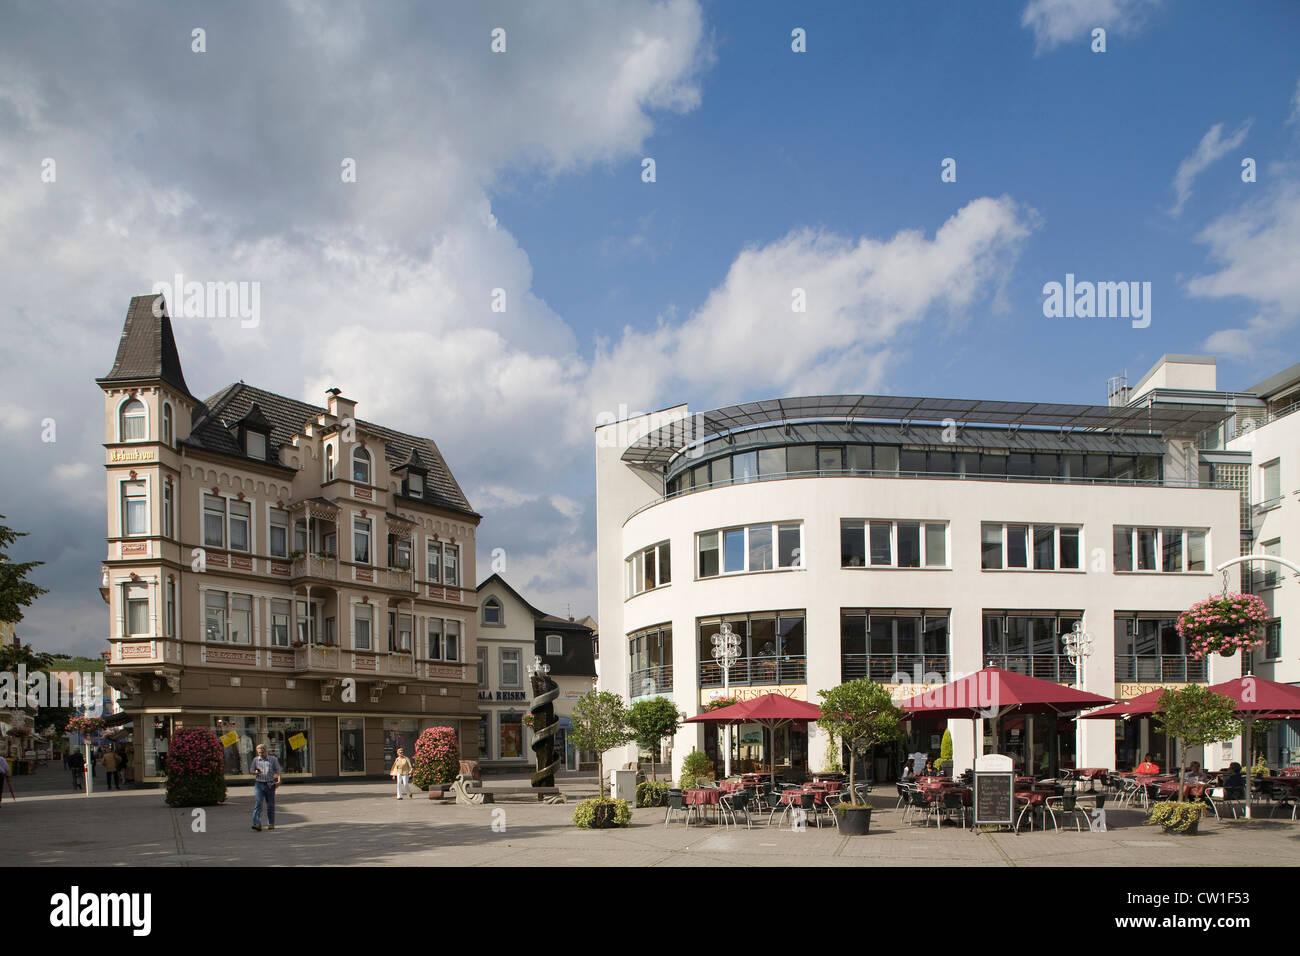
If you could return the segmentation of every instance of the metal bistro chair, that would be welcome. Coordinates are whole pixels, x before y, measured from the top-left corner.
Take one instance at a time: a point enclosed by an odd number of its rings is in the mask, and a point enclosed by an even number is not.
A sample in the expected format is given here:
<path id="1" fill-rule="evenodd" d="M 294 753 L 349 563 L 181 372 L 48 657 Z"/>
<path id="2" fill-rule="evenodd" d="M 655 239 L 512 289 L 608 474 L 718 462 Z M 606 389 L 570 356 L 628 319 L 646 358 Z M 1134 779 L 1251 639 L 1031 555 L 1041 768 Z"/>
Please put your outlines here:
<path id="1" fill-rule="evenodd" d="M 1089 822 L 1089 829 L 1091 829 L 1090 817 L 1085 809 L 1077 804 L 1077 795 L 1073 792 L 1068 792 L 1059 797 L 1050 797 L 1045 800 L 1044 805 L 1048 814 L 1050 814 L 1055 829 L 1059 830 L 1058 816 L 1074 816 L 1076 824 L 1076 832 L 1082 832 L 1079 818 L 1082 817 L 1084 822 Z M 1097 798 L 1104 804 L 1104 796 Z"/>
<path id="2" fill-rule="evenodd" d="M 909 804 L 905 811 L 905 818 L 909 824 L 913 823 L 915 819 L 908 819 L 909 815 L 913 817 L 918 810 L 926 822 L 932 817 L 936 817 L 939 813 L 939 806 L 934 802 L 928 801 L 918 788 L 909 793 Z"/>
<path id="3" fill-rule="evenodd" d="M 896 782 L 898 800 L 895 809 L 903 808 L 909 805 L 911 792 L 915 791 L 919 788 L 915 784 L 903 781 Z"/>
<path id="4" fill-rule="evenodd" d="M 752 795 L 750 791 L 742 789 L 727 794 L 720 798 L 720 813 L 724 820 L 729 817 L 732 825 L 737 827 L 736 813 L 744 812 L 747 830 L 751 827 L 751 821 L 748 809 L 749 802 Z"/>
<path id="5" fill-rule="evenodd" d="M 1244 787 L 1216 787 L 1210 786 L 1205 789 L 1203 797 L 1215 815 L 1216 819 L 1222 819 L 1221 809 L 1230 810 L 1234 819 L 1238 818 L 1236 803 L 1245 801 L 1245 794 Z M 1219 792 L 1223 795 L 1215 795 Z"/>
<path id="6" fill-rule="evenodd" d="M 685 805 L 683 791 L 679 789 L 670 789 L 667 793 L 666 799 L 665 828 L 668 823 L 672 813 L 679 812 L 683 814 L 684 822 L 689 826 L 689 818 L 693 807 Z"/>
<path id="7" fill-rule="evenodd" d="M 953 811 L 957 812 L 960 816 L 963 830 L 966 826 L 967 808 L 963 796 L 960 792 L 949 791 L 942 794 L 942 804 L 937 815 L 938 825 L 941 830 L 943 818 Z"/>
<path id="8" fill-rule="evenodd" d="M 819 829 L 821 825 L 820 821 L 823 816 L 827 816 L 838 829 L 838 822 L 837 815 L 833 811 L 833 805 L 843 799 L 843 791 L 838 791 L 834 793 L 823 791 L 819 802 L 816 798 L 817 795 L 809 795 L 814 797 L 812 809 Z"/>

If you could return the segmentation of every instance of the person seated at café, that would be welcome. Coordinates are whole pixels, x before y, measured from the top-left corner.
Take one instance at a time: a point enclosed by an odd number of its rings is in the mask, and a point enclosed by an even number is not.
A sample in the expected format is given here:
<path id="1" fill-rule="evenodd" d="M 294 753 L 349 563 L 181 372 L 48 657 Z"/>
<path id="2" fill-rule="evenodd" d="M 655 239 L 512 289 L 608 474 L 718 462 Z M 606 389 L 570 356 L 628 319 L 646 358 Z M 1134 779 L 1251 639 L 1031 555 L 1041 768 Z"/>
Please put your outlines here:
<path id="1" fill-rule="evenodd" d="M 1208 780 L 1201 768 L 1201 764 L 1197 761 L 1193 761 L 1186 770 L 1185 775 L 1185 781 L 1188 783 L 1203 783 Z"/>
<path id="2" fill-rule="evenodd" d="M 926 776 L 938 776 L 939 774 L 932 761 L 927 761 L 923 773 Z"/>
<path id="3" fill-rule="evenodd" d="M 1240 763 L 1233 761 L 1229 767 L 1229 772 L 1222 780 L 1222 785 L 1230 799 L 1234 790 L 1244 795 L 1245 780 Z"/>
<path id="4" fill-rule="evenodd" d="M 1159 767 L 1154 761 L 1152 753 L 1147 753 L 1144 758 L 1143 762 L 1135 769 L 1135 773 L 1139 775 L 1155 775 L 1160 772 Z"/>
<path id="5" fill-rule="evenodd" d="M 901 780 L 908 781 L 914 779 L 914 776 L 912 764 L 909 762 L 904 764 Z"/>

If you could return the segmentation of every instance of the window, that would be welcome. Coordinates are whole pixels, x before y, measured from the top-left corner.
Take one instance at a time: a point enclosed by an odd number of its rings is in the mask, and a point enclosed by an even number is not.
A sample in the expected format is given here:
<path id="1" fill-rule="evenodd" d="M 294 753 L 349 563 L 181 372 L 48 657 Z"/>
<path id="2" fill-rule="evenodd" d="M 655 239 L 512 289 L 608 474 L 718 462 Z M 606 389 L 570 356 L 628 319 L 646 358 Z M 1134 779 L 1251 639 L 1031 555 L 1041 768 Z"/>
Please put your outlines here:
<path id="1" fill-rule="evenodd" d="M 443 583 L 452 586 L 459 586 L 458 570 L 459 546 L 448 544 L 444 547 L 443 562 Z"/>
<path id="2" fill-rule="evenodd" d="M 363 773 L 365 768 L 364 723 L 364 718 L 350 717 L 339 717 L 340 773 Z"/>
<path id="3" fill-rule="evenodd" d="M 229 639 L 231 643 L 249 645 L 253 644 L 252 625 L 252 598 L 248 595 L 237 595 L 230 596 L 229 627 Z"/>
<path id="4" fill-rule="evenodd" d="M 637 552 L 626 560 L 628 591 L 628 597 L 634 596 L 648 590 L 671 583 L 671 555 L 669 542 L 665 541 Z"/>
<path id="5" fill-rule="evenodd" d="M 897 567 L 902 568 L 947 567 L 947 523 L 912 521 L 882 521 L 846 520 L 841 522 L 841 567 L 864 567 L 869 556 L 871 567 Z"/>
<path id="6" fill-rule="evenodd" d="M 315 643 L 317 635 L 317 612 L 320 605 L 316 603 L 310 604 L 306 601 L 297 601 L 297 641 L 303 644 Z"/>
<path id="7" fill-rule="evenodd" d="M 173 415 L 172 406 L 168 403 L 164 403 L 162 410 L 162 440 L 165 445 L 169 447 L 173 447 Z"/>
<path id="8" fill-rule="evenodd" d="M 482 714 L 478 721 L 478 754 L 480 758 L 489 759 L 488 742 L 490 731 L 490 714 Z"/>
<path id="9" fill-rule="evenodd" d="M 442 547 L 441 543 L 430 538 L 427 543 L 427 580 L 432 583 L 441 583 L 441 561 Z"/>
<path id="10" fill-rule="evenodd" d="M 131 481 L 122 483 L 122 519 L 123 537 L 144 536 L 148 534 L 148 508 L 147 487 L 145 481 Z"/>
<path id="11" fill-rule="evenodd" d="M 499 720 L 499 742 L 500 748 L 499 755 L 501 759 L 522 757 L 522 715 L 518 713 L 501 713 Z"/>
<path id="12" fill-rule="evenodd" d="M 165 623 L 165 636 L 174 637 L 176 633 L 175 626 L 176 602 L 176 587 L 174 579 L 169 578 L 165 585 L 165 609 L 164 613 Z"/>
<path id="13" fill-rule="evenodd" d="M 245 434 L 245 452 L 248 457 L 263 461 L 267 460 L 267 436 L 259 431 L 247 430 Z"/>
<path id="14" fill-rule="evenodd" d="M 368 651 L 372 649 L 372 608 L 367 604 L 354 606 L 354 649 Z"/>
<path id="15" fill-rule="evenodd" d="M 441 619 L 431 617 L 428 621 L 428 655 L 431 660 L 443 660 L 443 623 Z"/>
<path id="16" fill-rule="evenodd" d="M 271 600 L 270 605 L 270 617 L 271 621 L 270 636 L 270 645 L 276 647 L 288 647 L 290 640 L 290 602 L 286 600 Z"/>
<path id="17" fill-rule="evenodd" d="M 547 656 L 563 656 L 563 640 L 561 635 L 552 634 L 546 636 L 546 652 Z"/>
<path id="18" fill-rule="evenodd" d="M 1003 524 L 984 522 L 981 526 L 982 549 L 980 566 L 985 570 L 1081 570 L 1081 528 L 1034 524 Z"/>
<path id="19" fill-rule="evenodd" d="M 390 536 L 390 547 L 389 562 L 393 568 L 404 571 L 412 569 L 412 543 L 410 538 L 397 538 Z"/>
<path id="20" fill-rule="evenodd" d="M 227 596 L 225 592 L 217 591 L 206 591 L 205 596 L 205 639 L 209 642 L 225 642 L 227 638 L 226 624 L 227 606 Z"/>
<path id="21" fill-rule="evenodd" d="M 753 481 L 759 475 L 758 454 L 752 451 L 732 456 L 732 474 L 734 482 Z"/>
<path id="22" fill-rule="evenodd" d="M 1266 659 L 1281 659 L 1280 641 L 1281 637 L 1281 619 L 1274 619 L 1265 624 L 1265 642 L 1264 653 Z"/>
<path id="23" fill-rule="evenodd" d="M 335 447 L 328 443 L 325 447 L 325 481 L 328 482 L 334 480 L 335 474 Z"/>
<path id="24" fill-rule="evenodd" d="M 392 644 L 390 639 L 390 651 L 394 650 L 406 652 L 412 651 L 412 643 L 414 624 L 414 618 L 408 614 L 397 614 L 397 622 L 396 645 Z"/>
<path id="25" fill-rule="evenodd" d="M 371 457 L 364 447 L 359 445 L 354 448 L 352 455 L 352 481 L 365 484 L 371 484 Z"/>
<path id="26" fill-rule="evenodd" d="M 163 526 L 162 531 L 164 537 L 169 538 L 174 537 L 174 484 L 171 478 L 166 478 L 163 483 L 162 519 Z"/>
<path id="27" fill-rule="evenodd" d="M 144 404 L 136 399 L 131 399 L 122 406 L 120 424 L 120 440 L 124 442 L 147 440 L 147 427 L 146 410 Z"/>
<path id="28" fill-rule="evenodd" d="M 1204 572 L 1207 568 L 1207 531 L 1176 528 L 1140 528 L 1116 526 L 1114 530 L 1114 571 L 1119 572 L 1161 572 L 1165 573 Z"/>
<path id="29" fill-rule="evenodd" d="M 276 557 L 287 558 L 288 554 L 289 524 L 289 517 L 287 512 L 281 509 L 271 509 L 269 516 L 269 543 L 271 556 Z"/>
<path id="30" fill-rule="evenodd" d="M 1273 588 L 1278 586 L 1279 580 L 1277 566 L 1274 562 L 1261 562 L 1255 565 L 1257 569 L 1252 575 L 1260 584 L 1264 588 Z M 1280 538 L 1263 543 L 1261 549 L 1263 554 L 1274 556 L 1282 556 Z"/>
<path id="31" fill-rule="evenodd" d="M 124 635 L 150 635 L 148 586 L 144 584 L 128 584 L 123 587 L 124 611 Z"/>
<path id="32" fill-rule="evenodd" d="M 487 648 L 480 646 L 476 650 L 477 660 L 477 683 L 480 688 L 487 687 L 487 671 L 488 663 L 487 659 L 488 653 Z"/>
<path id="33" fill-rule="evenodd" d="M 482 624 L 489 626 L 503 626 L 503 608 L 501 602 L 495 597 L 489 597 L 484 603 L 482 611 Z"/>
<path id="34" fill-rule="evenodd" d="M 797 523 L 755 525 L 697 534 L 698 577 L 703 578 L 726 574 L 764 571 L 802 567 L 802 525 Z"/>
<path id="35" fill-rule="evenodd" d="M 450 662 L 455 662 L 460 660 L 459 649 L 460 621 L 448 620 L 443 623 L 445 627 L 444 640 L 444 659 Z"/>
<path id="36" fill-rule="evenodd" d="M 294 550 L 304 556 L 307 552 L 307 523 L 305 519 L 296 519 L 294 523 Z"/>
<path id="37" fill-rule="evenodd" d="M 424 479 L 421 474 L 414 472 L 408 472 L 407 479 L 407 494 L 412 497 L 421 498 L 423 495 Z"/>
<path id="38" fill-rule="evenodd" d="M 371 527 L 369 519 L 354 517 L 353 525 L 354 531 L 354 536 L 353 561 L 360 564 L 371 564 Z"/>
<path id="39" fill-rule="evenodd" d="M 250 535 L 250 517 L 251 513 L 250 504 L 245 501 L 229 501 L 229 522 L 230 550 L 246 552 L 250 551 L 251 546 Z"/>
<path id="40" fill-rule="evenodd" d="M 225 548 L 225 539 L 226 501 L 221 496 L 204 495 L 204 545 L 208 547 Z"/>
<path id="41" fill-rule="evenodd" d="M 1281 492 L 1280 471 L 1280 459 L 1261 466 L 1261 499 L 1260 503 L 1262 507 L 1269 507 L 1279 503 L 1282 496 Z"/>
<path id="42" fill-rule="evenodd" d="M 517 649 L 501 648 L 500 653 L 500 686 L 504 688 L 516 688 L 522 686 L 521 669 L 521 652 Z"/>

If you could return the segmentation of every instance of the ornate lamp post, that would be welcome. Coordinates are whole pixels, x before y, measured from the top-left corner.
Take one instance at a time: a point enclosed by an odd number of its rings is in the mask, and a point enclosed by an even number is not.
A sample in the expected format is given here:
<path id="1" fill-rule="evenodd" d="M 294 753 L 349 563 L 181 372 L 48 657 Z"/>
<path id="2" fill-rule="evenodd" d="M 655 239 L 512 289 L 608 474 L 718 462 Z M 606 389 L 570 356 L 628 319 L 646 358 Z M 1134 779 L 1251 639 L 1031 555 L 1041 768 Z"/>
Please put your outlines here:
<path id="1" fill-rule="evenodd" d="M 729 623 L 723 622 L 719 633 L 712 635 L 711 641 L 713 648 L 712 655 L 722 667 L 724 682 L 724 697 L 729 697 L 729 671 L 740 656 L 740 638 L 733 631 Z M 724 776 L 729 777 L 731 773 L 731 726 L 727 725 L 723 728 L 725 745 Z"/>
<path id="2" fill-rule="evenodd" d="M 1069 633 L 1062 635 L 1062 642 L 1067 656 L 1076 669 L 1076 685 L 1080 691 L 1084 689 L 1086 662 L 1092 651 L 1092 636 L 1082 629 L 1082 621 L 1076 621 Z M 1082 748 L 1079 729 L 1080 724 L 1076 721 L 1076 766 L 1078 766 Z"/>

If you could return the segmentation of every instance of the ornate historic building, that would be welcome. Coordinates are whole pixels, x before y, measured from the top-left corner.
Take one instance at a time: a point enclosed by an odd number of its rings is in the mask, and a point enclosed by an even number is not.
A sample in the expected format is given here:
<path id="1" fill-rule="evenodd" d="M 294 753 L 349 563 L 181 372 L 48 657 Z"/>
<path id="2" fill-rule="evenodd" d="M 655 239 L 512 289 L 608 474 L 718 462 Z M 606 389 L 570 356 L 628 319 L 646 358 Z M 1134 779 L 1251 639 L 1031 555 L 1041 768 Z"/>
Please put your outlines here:
<path id="1" fill-rule="evenodd" d="M 223 739 L 229 776 L 244 775 L 255 744 L 265 741 L 291 775 L 322 777 L 385 773 L 398 745 L 412 753 L 415 735 L 429 725 L 455 726 L 464 752 L 473 757 L 479 716 L 476 698 L 476 596 L 472 580 L 478 514 L 473 511 L 434 442 L 356 418 L 356 402 L 331 388 L 320 407 L 237 382 L 200 401 L 187 387 L 164 300 L 151 294 L 132 298 L 112 371 L 97 381 L 105 394 L 107 552 L 100 590 L 110 609 L 108 681 L 125 692 L 124 707 L 133 720 L 135 780 L 160 780 L 165 774 L 169 736 L 177 726 L 208 725 Z"/>

